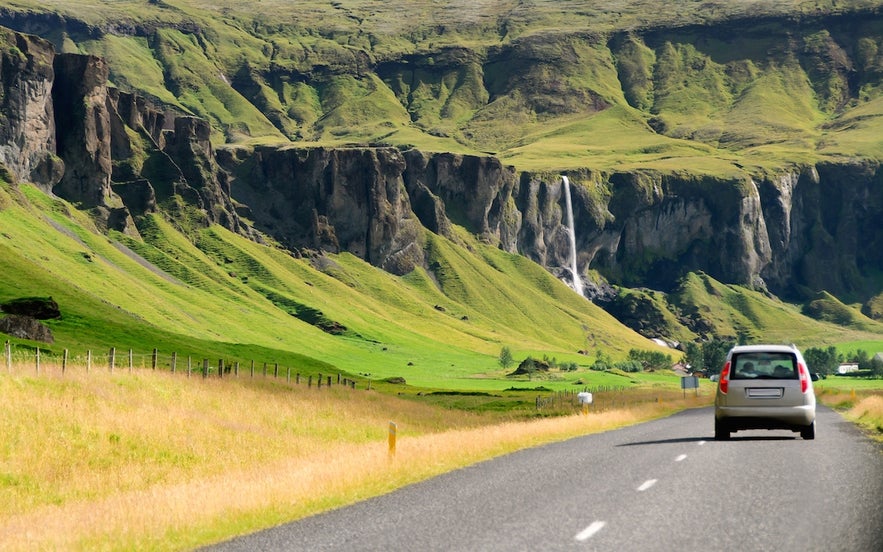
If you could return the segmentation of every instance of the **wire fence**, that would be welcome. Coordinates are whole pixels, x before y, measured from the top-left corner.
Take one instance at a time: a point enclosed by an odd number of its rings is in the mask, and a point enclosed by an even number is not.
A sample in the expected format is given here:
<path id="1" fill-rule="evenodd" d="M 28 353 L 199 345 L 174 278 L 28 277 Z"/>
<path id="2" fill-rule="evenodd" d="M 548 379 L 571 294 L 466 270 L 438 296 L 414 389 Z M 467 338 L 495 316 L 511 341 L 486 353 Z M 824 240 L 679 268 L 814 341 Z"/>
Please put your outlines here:
<path id="1" fill-rule="evenodd" d="M 164 371 L 184 374 L 188 377 L 214 378 L 235 377 L 285 378 L 286 382 L 318 387 L 340 385 L 353 389 L 357 389 L 357 380 L 338 374 L 303 374 L 277 362 L 234 361 L 221 358 L 214 361 L 207 358 L 195 358 L 191 355 L 180 355 L 175 352 L 164 354 L 155 349 L 148 353 L 137 353 L 132 349 L 120 350 L 112 347 L 104 353 L 90 350 L 72 355 L 66 348 L 61 355 L 49 355 L 39 349 L 15 347 L 6 340 L 3 352 L 3 360 L 7 373 L 15 371 L 33 371 L 37 375 L 53 373 L 63 375 L 71 369 L 85 369 L 86 374 L 94 370 L 106 370 L 111 372 L 143 370 Z M 363 384 L 369 390 L 371 384 L 369 380 Z"/>
<path id="2" fill-rule="evenodd" d="M 61 354 L 49 355 L 37 348 L 13 346 L 10 341 L 5 341 L 2 359 L 7 373 L 32 373 L 39 375 L 57 374 L 63 376 L 70 370 L 83 370 L 87 373 L 96 370 L 115 372 L 149 370 L 183 374 L 190 378 L 263 378 L 284 379 L 286 383 L 321 388 L 336 385 L 355 390 L 361 383 L 340 374 L 302 374 L 291 367 L 276 362 L 234 361 L 221 358 L 216 360 L 180 355 L 176 352 L 162 353 L 155 348 L 149 353 L 137 353 L 132 349 L 123 350 L 111 348 L 105 352 L 87 351 L 71 355 L 66 348 Z M 638 390 L 624 386 L 599 385 L 578 390 L 566 390 L 540 394 L 535 397 L 535 409 L 552 414 L 582 409 L 584 413 L 597 412 L 655 402 L 676 400 L 682 392 L 668 389 L 652 390 Z M 364 380 L 360 385 L 367 390 L 371 390 L 371 380 Z M 585 402 L 585 393 L 591 396 L 590 402 Z"/>

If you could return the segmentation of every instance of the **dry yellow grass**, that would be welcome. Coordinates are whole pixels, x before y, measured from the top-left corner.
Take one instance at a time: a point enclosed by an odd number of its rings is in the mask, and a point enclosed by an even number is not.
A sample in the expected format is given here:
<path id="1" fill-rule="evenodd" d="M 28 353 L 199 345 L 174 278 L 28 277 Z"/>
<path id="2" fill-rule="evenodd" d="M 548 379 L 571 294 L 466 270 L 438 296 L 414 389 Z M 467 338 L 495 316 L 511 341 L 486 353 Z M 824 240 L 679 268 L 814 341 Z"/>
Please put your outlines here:
<path id="1" fill-rule="evenodd" d="M 676 405 L 655 402 L 640 408 L 491 425 L 481 417 L 437 409 L 376 393 L 338 388 L 310 390 L 258 380 L 205 380 L 151 372 L 119 373 L 70 371 L 62 377 L 48 368 L 39 377 L 0 373 L 0 391 L 6 411 L 0 422 L 0 550 L 173 550 L 190 548 L 374 496 L 428 477 L 517 449 L 620 426 L 667 414 L 677 408 L 707 402 L 707 398 L 691 398 Z M 395 456 L 389 456 L 387 436 L 388 420 L 396 420 L 399 429 Z"/>
<path id="2" fill-rule="evenodd" d="M 870 430 L 873 436 L 879 440 L 883 440 L 883 395 L 879 394 L 875 394 L 860 399 L 847 413 L 847 417 Z"/>
<path id="3" fill-rule="evenodd" d="M 845 417 L 867 430 L 870 436 L 876 440 L 883 441 L 883 391 L 877 390 L 862 390 L 858 392 L 854 390 L 848 392 L 839 390 L 825 390 L 817 395 L 818 399 L 825 404 L 842 412 Z"/>

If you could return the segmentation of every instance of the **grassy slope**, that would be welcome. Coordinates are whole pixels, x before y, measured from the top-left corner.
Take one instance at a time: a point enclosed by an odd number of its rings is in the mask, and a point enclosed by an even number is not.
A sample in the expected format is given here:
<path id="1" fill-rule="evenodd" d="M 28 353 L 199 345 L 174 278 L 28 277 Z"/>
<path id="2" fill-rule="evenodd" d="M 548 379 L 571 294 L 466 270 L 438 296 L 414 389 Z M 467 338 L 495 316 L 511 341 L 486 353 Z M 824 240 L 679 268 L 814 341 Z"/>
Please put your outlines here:
<path id="1" fill-rule="evenodd" d="M 883 344 L 877 336 L 883 333 L 883 324 L 864 317 L 856 310 L 837 303 L 837 312 L 844 310 L 849 311 L 849 316 L 841 316 L 842 324 L 838 325 L 805 316 L 797 306 L 785 303 L 756 291 L 738 286 L 722 284 L 703 274 L 690 274 L 684 281 L 678 291 L 670 297 L 670 302 L 685 312 L 697 311 L 713 325 L 715 335 L 735 337 L 743 333 L 752 341 L 794 343 L 803 348 L 822 346 L 865 339 L 876 343 L 876 347 L 883 348 Z M 827 311 L 834 310 L 833 304 Z"/>
<path id="2" fill-rule="evenodd" d="M 196 360 L 225 358 L 226 363 L 277 363 L 303 375 L 336 372 L 378 380 L 399 375 L 412 385 L 425 388 L 498 390 L 526 383 L 511 380 L 496 361 L 501 347 L 509 347 L 517 360 L 547 357 L 581 366 L 576 373 L 562 373 L 542 384 L 564 389 L 579 379 L 588 385 L 613 384 L 610 375 L 587 371 L 597 351 L 622 359 L 631 348 L 654 348 L 650 342 L 622 326 L 598 307 L 580 298 L 535 263 L 479 243 L 462 231 L 463 247 L 431 233 L 426 236 L 426 250 L 437 269 L 433 275 L 419 269 L 399 279 L 347 254 L 326 258 L 320 271 L 306 259 L 295 259 L 280 249 L 257 244 L 217 227 L 205 229 L 195 238 L 199 248 L 158 217 L 144 227 L 144 239 L 99 235 L 81 212 L 30 187 L 10 188 L 0 188 L 0 268 L 5 276 L 0 284 L 0 301 L 23 296 L 52 296 L 61 306 L 63 318 L 48 322 L 57 340 L 53 346 L 41 345 L 45 355 L 58 355 L 65 347 L 78 356 L 92 349 L 97 359 L 111 347 L 145 356 L 155 347 L 165 357 L 173 353 Z M 883 328 L 847 306 L 821 301 L 816 310 L 832 314 L 843 326 L 804 317 L 798 309 L 752 291 L 720 284 L 704 276 L 691 276 L 671 301 L 684 311 L 697 310 L 713 322 L 717 335 L 735 335 L 744 330 L 757 339 L 795 342 L 804 347 L 844 341 L 874 340 Z M 346 326 L 344 335 L 333 336 L 291 315 L 319 311 L 323 318 Z"/>
<path id="3" fill-rule="evenodd" d="M 23 296 L 51 296 L 61 305 L 63 319 L 49 322 L 57 342 L 45 347 L 45 355 L 68 347 L 74 355 L 89 349 L 102 354 L 111 347 L 145 353 L 156 347 L 162 353 L 213 359 L 224 357 L 229 362 L 279 362 L 305 374 L 342 372 L 352 374 L 370 373 L 374 379 L 400 375 L 413 385 L 452 388 L 505 388 L 512 384 L 502 376 L 496 360 L 502 346 L 510 347 L 518 359 L 528 355 L 557 357 L 561 361 L 589 363 L 577 350 L 599 348 L 618 358 L 632 348 L 652 347 L 648 341 L 621 326 L 599 308 L 579 298 L 540 267 L 523 259 L 474 242 L 464 235 L 474 253 L 434 235 L 430 239 L 433 258 L 445 268 L 438 282 L 420 269 L 401 279 L 376 269 L 350 255 L 336 256 L 322 272 L 280 250 L 252 242 L 219 228 L 206 229 L 197 237 L 201 250 L 157 217 L 141 241 L 118 235 L 105 237 L 91 229 L 87 218 L 63 202 L 49 197 L 26 185 L 20 190 L 4 187 L 0 219 L 0 266 L 5 277 L 0 285 L 0 301 Z M 334 337 L 288 314 L 281 306 L 295 311 L 313 309 L 348 328 L 344 335 Z"/>

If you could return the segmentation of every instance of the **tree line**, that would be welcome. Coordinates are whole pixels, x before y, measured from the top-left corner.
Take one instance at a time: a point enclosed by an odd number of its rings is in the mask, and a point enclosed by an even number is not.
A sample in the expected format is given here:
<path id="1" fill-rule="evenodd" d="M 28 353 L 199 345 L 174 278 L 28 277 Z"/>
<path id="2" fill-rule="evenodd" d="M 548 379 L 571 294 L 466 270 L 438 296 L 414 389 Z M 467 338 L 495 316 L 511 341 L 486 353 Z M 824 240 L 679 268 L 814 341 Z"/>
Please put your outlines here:
<path id="1" fill-rule="evenodd" d="M 864 350 L 860 349 L 846 353 L 838 353 L 834 345 L 826 348 L 808 348 L 802 351 L 804 358 L 807 363 L 809 370 L 822 376 L 836 374 L 840 364 L 850 362 L 858 365 L 860 375 L 865 375 L 875 377 L 883 377 L 883 359 Z M 737 344 L 746 344 L 734 338 L 716 337 L 700 343 L 692 342 L 685 344 L 685 362 L 697 370 L 705 370 L 709 375 L 719 373 L 725 361 L 728 351 Z"/>

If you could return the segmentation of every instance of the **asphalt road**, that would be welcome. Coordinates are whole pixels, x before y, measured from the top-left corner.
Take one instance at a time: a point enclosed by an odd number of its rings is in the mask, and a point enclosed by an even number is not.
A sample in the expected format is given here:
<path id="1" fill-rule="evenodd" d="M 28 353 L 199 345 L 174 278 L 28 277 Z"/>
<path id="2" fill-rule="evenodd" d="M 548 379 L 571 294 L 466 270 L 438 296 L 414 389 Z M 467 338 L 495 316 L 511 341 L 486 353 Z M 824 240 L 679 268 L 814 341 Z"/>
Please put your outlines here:
<path id="1" fill-rule="evenodd" d="M 663 551 L 883 551 L 883 449 L 830 409 L 819 407 L 816 440 L 806 441 L 787 431 L 751 431 L 734 433 L 732 441 L 714 442 L 712 408 L 684 412 L 659 421 L 522 451 L 456 471 L 374 499 L 217 545 L 213 551 L 433 551 L 551 551 L 558 550 Z"/>

